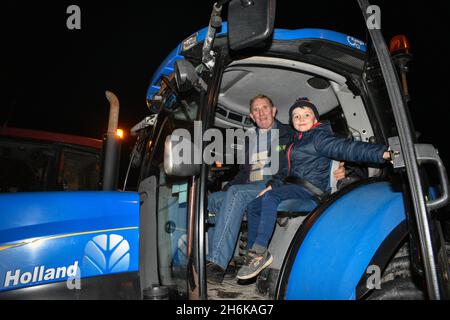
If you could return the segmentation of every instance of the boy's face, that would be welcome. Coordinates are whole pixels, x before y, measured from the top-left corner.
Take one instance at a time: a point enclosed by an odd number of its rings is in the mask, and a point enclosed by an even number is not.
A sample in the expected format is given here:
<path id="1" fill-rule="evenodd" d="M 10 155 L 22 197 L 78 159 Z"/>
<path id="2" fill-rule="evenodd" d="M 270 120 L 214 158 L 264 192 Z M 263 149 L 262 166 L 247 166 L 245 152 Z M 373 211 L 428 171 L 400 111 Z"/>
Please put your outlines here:
<path id="1" fill-rule="evenodd" d="M 309 130 L 318 122 L 315 116 L 313 111 L 309 107 L 301 108 L 300 107 L 295 109 L 292 112 L 292 119 L 294 127 L 297 131 L 301 132 L 305 132 Z"/>
<path id="2" fill-rule="evenodd" d="M 251 107 L 250 117 L 256 124 L 258 128 L 263 129 L 271 129 L 274 122 L 275 117 L 276 113 L 276 108 L 272 106 L 268 100 L 264 98 L 259 98 L 254 101 Z"/>

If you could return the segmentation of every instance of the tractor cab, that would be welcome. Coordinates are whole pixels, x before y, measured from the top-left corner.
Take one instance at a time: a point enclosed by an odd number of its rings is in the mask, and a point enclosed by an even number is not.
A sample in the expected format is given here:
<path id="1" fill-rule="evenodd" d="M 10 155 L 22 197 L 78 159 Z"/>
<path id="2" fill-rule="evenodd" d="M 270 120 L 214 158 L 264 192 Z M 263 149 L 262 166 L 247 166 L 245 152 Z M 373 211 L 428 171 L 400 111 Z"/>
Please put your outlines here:
<path id="1" fill-rule="evenodd" d="M 141 216 L 146 216 L 141 232 L 145 263 L 140 268 L 157 271 L 145 273 L 140 284 L 157 292 L 168 289 L 172 297 L 210 299 L 232 298 L 241 299 L 354 299 L 393 296 L 390 290 L 377 290 L 368 284 L 373 268 L 384 274 L 380 281 L 397 290 L 396 271 L 391 265 L 399 259 L 408 260 L 401 272 L 409 294 L 418 297 L 439 298 L 448 294 L 448 284 L 436 274 L 436 264 L 449 268 L 443 251 L 442 237 L 431 241 L 429 224 L 438 229 L 437 221 L 423 220 L 424 211 L 436 209 L 448 201 L 445 170 L 433 146 L 412 144 L 412 129 L 395 69 L 379 30 L 369 30 L 371 41 L 367 43 L 351 36 L 328 30 L 314 29 L 283 30 L 273 29 L 275 1 L 244 2 L 235 0 L 229 3 L 228 24 L 221 21 L 221 4 L 214 5 L 209 26 L 185 39 L 165 60 L 155 74 L 147 93 L 147 103 L 156 121 L 135 133 L 138 137 L 137 149 L 143 154 L 133 165 L 140 170 L 140 192 L 149 196 L 141 205 Z M 290 200 L 280 204 L 278 221 L 269 248 L 274 253 L 274 262 L 251 284 L 241 284 L 232 279 L 219 286 L 206 283 L 205 258 L 207 254 L 209 221 L 215 214 L 206 210 L 209 195 L 219 190 L 237 174 L 237 153 L 245 148 L 245 139 L 212 140 L 211 131 L 225 136 L 228 129 L 251 131 L 255 125 L 249 115 L 249 100 L 260 93 L 271 97 L 277 109 L 276 120 L 288 124 L 290 106 L 299 97 L 307 97 L 317 105 L 321 120 L 329 122 L 336 136 L 369 143 L 381 143 L 391 146 L 394 165 L 369 165 L 362 168 L 363 175 L 338 189 L 331 180 L 332 193 L 318 203 L 306 206 Z M 434 200 L 418 201 L 411 193 L 430 199 L 427 185 L 418 185 L 418 165 L 426 161 L 436 163 L 441 173 L 440 193 Z M 236 245 L 235 256 L 245 247 L 245 219 Z M 175 160 L 182 144 L 192 151 L 181 163 Z M 359 1 L 364 17 L 368 16 L 370 7 L 366 1 Z M 210 160 L 226 159 L 234 161 L 204 161 L 205 154 L 214 155 Z M 427 279 L 428 286 L 424 287 L 416 277 Z M 426 249 L 424 242 L 437 246 L 432 250 Z M 179 134 L 180 129 L 188 133 L 188 138 Z"/>

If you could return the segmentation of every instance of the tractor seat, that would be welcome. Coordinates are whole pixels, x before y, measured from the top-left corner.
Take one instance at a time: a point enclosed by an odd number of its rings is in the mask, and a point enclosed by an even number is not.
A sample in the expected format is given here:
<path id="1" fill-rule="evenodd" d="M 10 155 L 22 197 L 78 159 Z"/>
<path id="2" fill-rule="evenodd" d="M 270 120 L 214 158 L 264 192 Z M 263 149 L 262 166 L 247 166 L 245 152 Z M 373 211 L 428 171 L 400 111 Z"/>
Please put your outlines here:
<path id="1" fill-rule="evenodd" d="M 277 217 L 280 218 L 290 217 L 303 216 L 307 215 L 319 205 L 312 199 L 308 200 L 296 199 L 289 199 L 282 202 L 278 205 L 277 212 Z M 331 159 L 330 174 L 330 183 L 331 193 L 334 193 L 337 189 L 337 181 L 332 173 L 332 172 L 338 168 L 340 162 Z"/>

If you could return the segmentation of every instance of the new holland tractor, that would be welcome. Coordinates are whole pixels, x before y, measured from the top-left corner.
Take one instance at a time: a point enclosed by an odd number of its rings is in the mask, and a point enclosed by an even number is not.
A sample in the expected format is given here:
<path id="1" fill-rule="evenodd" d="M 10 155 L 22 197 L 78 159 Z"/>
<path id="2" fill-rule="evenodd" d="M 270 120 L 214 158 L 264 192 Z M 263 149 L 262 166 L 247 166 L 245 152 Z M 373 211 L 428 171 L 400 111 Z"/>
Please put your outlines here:
<path id="1" fill-rule="evenodd" d="M 274 30 L 275 0 L 248 1 L 234 0 L 214 3 L 209 26 L 185 39 L 172 51 L 153 76 L 147 94 L 149 115 L 132 129 L 136 144 L 131 155 L 130 165 L 138 172 L 138 192 L 118 191 L 27 193 L 0 195 L 0 298 L 139 299 L 449 299 L 449 268 L 444 236 L 437 212 L 448 203 L 448 182 L 445 168 L 435 148 L 428 144 L 418 144 L 405 99 L 406 81 L 400 82 L 397 66 L 407 62 L 409 54 L 406 38 L 397 38 L 391 43 L 391 53 L 379 29 L 368 27 L 369 41 L 365 42 L 348 35 L 323 29 Z M 279 204 L 277 224 L 268 249 L 275 255 L 272 265 L 261 273 L 252 285 L 227 279 L 222 285 L 207 284 L 206 265 L 209 213 L 206 209 L 209 194 L 217 190 L 236 173 L 237 164 L 189 163 L 174 161 L 180 143 L 191 144 L 177 136 L 176 129 L 186 129 L 199 144 L 191 147 L 201 159 L 208 146 L 207 130 L 251 129 L 254 125 L 249 116 L 248 100 L 260 92 L 272 97 L 278 109 L 277 119 L 287 124 L 289 106 L 301 95 L 315 101 L 322 120 L 330 121 L 336 135 L 359 141 L 390 145 L 392 164 L 367 167 L 367 176 L 338 190 L 330 178 L 333 192 L 310 211 L 303 213 L 295 202 Z M 364 24 L 371 15 L 373 7 L 365 0 L 358 0 Z M 224 150 L 241 151 L 245 140 L 224 141 Z M 228 4 L 228 22 L 222 22 L 221 10 Z M 245 237 L 245 222 L 241 238 L 236 245 L 236 256 Z M 430 177 L 426 166 L 435 167 L 437 175 Z"/>

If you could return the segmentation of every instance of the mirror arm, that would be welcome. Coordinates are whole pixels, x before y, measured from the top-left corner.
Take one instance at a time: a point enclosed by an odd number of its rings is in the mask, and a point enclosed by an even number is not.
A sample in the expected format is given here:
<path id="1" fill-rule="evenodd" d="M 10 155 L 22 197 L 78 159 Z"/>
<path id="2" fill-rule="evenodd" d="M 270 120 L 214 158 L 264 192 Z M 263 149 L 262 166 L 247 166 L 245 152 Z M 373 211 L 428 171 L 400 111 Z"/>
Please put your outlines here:
<path id="1" fill-rule="evenodd" d="M 221 2 L 218 2 L 213 5 L 213 8 L 209 24 L 208 29 L 204 43 L 203 50 L 202 62 L 210 71 L 214 66 L 215 62 L 214 53 L 211 51 L 216 34 L 216 30 L 221 27 L 222 23 L 221 13 L 222 9 L 222 5 Z"/>
<path id="2" fill-rule="evenodd" d="M 207 85 L 205 81 L 200 77 L 199 76 L 198 83 L 196 84 L 196 88 L 200 91 L 208 92 L 207 91 Z"/>

